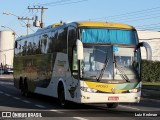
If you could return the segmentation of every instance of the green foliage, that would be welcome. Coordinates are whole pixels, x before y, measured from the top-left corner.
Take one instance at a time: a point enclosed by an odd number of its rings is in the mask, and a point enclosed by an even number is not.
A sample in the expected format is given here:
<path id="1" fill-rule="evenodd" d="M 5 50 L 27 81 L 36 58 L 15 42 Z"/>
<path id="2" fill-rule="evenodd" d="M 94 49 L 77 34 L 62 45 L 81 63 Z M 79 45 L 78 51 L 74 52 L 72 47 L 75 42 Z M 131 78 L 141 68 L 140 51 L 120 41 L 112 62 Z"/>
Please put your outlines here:
<path id="1" fill-rule="evenodd" d="M 152 82 L 156 82 L 160 81 L 160 62 L 158 61 L 152 61 L 142 60 L 142 67 L 141 71 L 142 75 L 142 79 L 143 81 Z"/>

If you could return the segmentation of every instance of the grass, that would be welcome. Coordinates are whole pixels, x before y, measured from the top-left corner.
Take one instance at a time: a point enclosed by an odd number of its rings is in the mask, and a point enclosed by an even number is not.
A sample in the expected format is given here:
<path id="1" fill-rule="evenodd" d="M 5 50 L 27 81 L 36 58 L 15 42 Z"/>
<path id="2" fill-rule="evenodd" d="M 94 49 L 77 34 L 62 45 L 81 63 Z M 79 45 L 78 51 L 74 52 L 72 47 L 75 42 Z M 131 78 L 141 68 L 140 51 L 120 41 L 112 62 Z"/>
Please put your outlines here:
<path id="1" fill-rule="evenodd" d="M 142 85 L 160 85 L 160 82 L 142 82 Z"/>

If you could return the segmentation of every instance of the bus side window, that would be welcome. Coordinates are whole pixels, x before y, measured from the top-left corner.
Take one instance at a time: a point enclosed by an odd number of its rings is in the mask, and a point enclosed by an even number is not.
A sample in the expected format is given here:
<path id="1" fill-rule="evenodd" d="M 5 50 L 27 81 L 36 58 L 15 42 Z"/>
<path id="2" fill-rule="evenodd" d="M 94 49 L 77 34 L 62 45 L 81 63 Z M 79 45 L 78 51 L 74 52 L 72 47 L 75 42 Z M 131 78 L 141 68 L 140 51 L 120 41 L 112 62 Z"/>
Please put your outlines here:
<path id="1" fill-rule="evenodd" d="M 23 40 L 22 43 L 22 56 L 25 56 L 27 52 L 27 40 Z"/>
<path id="2" fill-rule="evenodd" d="M 33 37 L 30 37 L 28 40 L 27 55 L 32 55 L 33 53 Z"/>
<path id="3" fill-rule="evenodd" d="M 15 44 L 15 56 L 20 56 L 21 54 L 21 41 L 16 41 Z"/>
<path id="4" fill-rule="evenodd" d="M 42 35 L 41 44 L 42 44 L 41 47 L 42 45 L 41 49 L 42 53 L 47 53 L 48 45 L 48 34 L 44 34 Z"/>

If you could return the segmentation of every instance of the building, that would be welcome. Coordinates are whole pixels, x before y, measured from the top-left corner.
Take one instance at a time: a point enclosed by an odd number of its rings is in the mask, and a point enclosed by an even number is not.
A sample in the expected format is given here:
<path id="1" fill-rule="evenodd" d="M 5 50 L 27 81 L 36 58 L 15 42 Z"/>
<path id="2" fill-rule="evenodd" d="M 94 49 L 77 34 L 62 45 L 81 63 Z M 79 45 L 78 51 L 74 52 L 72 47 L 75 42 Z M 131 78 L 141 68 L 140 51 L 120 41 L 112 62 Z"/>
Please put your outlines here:
<path id="1" fill-rule="evenodd" d="M 138 31 L 138 35 L 140 42 L 146 42 L 151 46 L 152 52 L 152 60 L 155 61 L 160 61 L 160 32 L 150 31 L 146 31 L 138 30 L 137 33 Z M 142 59 L 146 59 L 146 53 L 145 48 L 141 48 L 141 51 Z"/>
<path id="2" fill-rule="evenodd" d="M 13 68 L 13 63 L 14 49 L 13 49 L 14 47 L 15 35 L 14 31 L 8 30 L 2 30 L 4 31 L 0 31 L 0 67 L 3 67 L 1 66 L 6 67 Z"/>

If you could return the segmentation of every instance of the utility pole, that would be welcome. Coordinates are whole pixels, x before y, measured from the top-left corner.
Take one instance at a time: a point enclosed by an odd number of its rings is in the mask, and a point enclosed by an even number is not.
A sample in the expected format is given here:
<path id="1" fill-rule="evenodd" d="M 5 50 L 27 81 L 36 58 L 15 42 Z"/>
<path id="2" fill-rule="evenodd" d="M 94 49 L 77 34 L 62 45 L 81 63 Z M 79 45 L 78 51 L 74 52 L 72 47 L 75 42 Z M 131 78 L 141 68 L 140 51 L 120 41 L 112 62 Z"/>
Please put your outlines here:
<path id="1" fill-rule="evenodd" d="M 29 27 L 34 33 L 35 31 L 34 30 L 30 28 L 30 25 L 29 20 L 34 20 L 32 19 L 34 18 L 30 19 L 32 18 L 29 18 L 25 17 L 27 18 L 21 17 L 21 18 L 18 16 L 12 13 L 8 12 L 3 12 L 3 14 L 8 15 L 12 15 L 16 17 L 17 17 L 18 20 L 22 20 L 23 23 L 27 26 L 27 36 L 29 32 Z M 24 20 L 28 20 L 27 25 L 23 20 Z"/>
<path id="2" fill-rule="evenodd" d="M 29 33 L 29 29 L 31 25 L 30 25 L 29 21 L 32 20 L 34 19 L 32 18 L 25 17 L 27 18 L 25 18 L 21 17 L 23 18 L 17 18 L 20 20 L 27 20 L 27 25 L 26 23 L 27 29 L 27 36 Z"/>
<path id="3" fill-rule="evenodd" d="M 31 10 L 41 10 L 41 20 L 40 27 L 43 28 L 44 26 L 44 10 L 49 9 L 47 8 L 42 7 L 44 6 L 40 7 L 34 7 L 32 8 L 28 6 L 28 9 Z"/>

